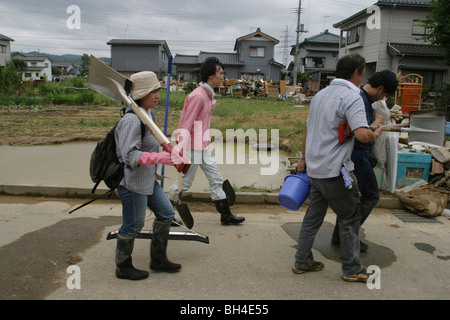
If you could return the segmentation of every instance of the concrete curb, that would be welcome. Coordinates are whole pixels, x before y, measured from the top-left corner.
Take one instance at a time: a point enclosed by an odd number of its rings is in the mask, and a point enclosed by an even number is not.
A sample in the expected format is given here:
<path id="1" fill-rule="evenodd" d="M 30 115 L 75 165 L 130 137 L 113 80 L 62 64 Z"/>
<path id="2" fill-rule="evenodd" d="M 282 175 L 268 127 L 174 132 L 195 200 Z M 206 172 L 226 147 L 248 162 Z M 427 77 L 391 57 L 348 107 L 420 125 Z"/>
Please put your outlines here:
<path id="1" fill-rule="evenodd" d="M 95 195 L 91 194 L 91 188 L 77 188 L 54 186 L 19 185 L 0 185 L 0 195 L 19 196 L 45 197 L 64 198 L 70 198 L 93 199 L 107 192 L 107 189 L 97 189 Z M 236 192 L 236 204 L 260 204 L 279 205 L 278 198 L 278 193 Z M 376 207 L 388 209 L 402 209 L 403 207 L 400 201 L 396 196 L 388 197 L 382 196 L 382 197 Z M 211 202 L 210 193 L 204 192 L 187 192 L 183 194 L 183 200 L 187 201 L 204 202 Z M 117 192 L 115 190 L 110 199 L 119 199 Z M 304 205 L 309 205 L 309 199 L 307 199 Z"/>

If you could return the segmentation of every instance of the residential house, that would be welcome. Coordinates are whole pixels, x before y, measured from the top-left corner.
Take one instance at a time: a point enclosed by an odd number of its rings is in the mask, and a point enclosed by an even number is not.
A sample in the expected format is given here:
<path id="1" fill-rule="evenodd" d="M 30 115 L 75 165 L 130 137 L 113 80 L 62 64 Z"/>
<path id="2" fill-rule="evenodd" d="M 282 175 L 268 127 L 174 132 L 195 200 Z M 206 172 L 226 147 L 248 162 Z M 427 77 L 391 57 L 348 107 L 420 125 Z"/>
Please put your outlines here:
<path id="1" fill-rule="evenodd" d="M 74 76 L 78 74 L 79 72 L 78 68 L 72 63 L 68 62 L 53 62 L 51 67 L 55 67 L 61 70 L 61 78 L 66 78 Z"/>
<path id="2" fill-rule="evenodd" d="M 0 67 L 4 67 L 9 60 L 11 60 L 11 53 L 10 42 L 15 40 L 2 34 L 0 34 Z"/>
<path id="3" fill-rule="evenodd" d="M 52 60 L 47 56 L 37 56 L 19 53 L 14 53 L 11 58 L 17 59 L 21 59 L 25 61 L 27 65 L 27 71 L 22 74 L 22 80 L 26 81 L 43 80 L 52 81 Z"/>
<path id="4" fill-rule="evenodd" d="M 357 52 L 366 58 L 366 78 L 381 70 L 388 69 L 398 74 L 406 75 L 412 73 L 416 73 L 423 76 L 423 84 L 431 86 L 445 81 L 449 82 L 449 67 L 442 62 L 443 55 L 439 48 L 420 38 L 428 32 L 418 21 L 425 18 L 431 12 L 429 0 L 380 0 L 371 7 L 361 11 L 335 24 L 334 27 L 341 30 L 340 34 L 341 40 L 339 56 Z"/>
<path id="5" fill-rule="evenodd" d="M 216 57 L 224 65 L 225 73 L 226 77 L 230 79 L 235 79 L 240 78 L 239 69 L 244 67 L 244 63 L 239 61 L 238 55 L 234 53 L 206 52 L 201 51 L 198 55 L 185 55 L 177 54 L 173 61 L 173 65 L 176 66 L 176 70 L 177 80 L 182 82 L 191 80 L 195 81 L 199 81 L 199 70 L 202 63 L 209 57 Z"/>
<path id="6" fill-rule="evenodd" d="M 168 57 L 171 53 L 167 43 L 163 40 L 113 39 L 106 43 L 111 46 L 111 60 L 112 68 L 129 78 L 134 73 L 142 71 L 152 71 L 156 73 L 160 79 L 167 74 L 168 62 Z"/>
<path id="7" fill-rule="evenodd" d="M 198 70 L 207 57 L 217 57 L 225 67 L 225 76 L 229 79 L 240 79 L 241 77 L 255 80 L 260 79 L 272 81 L 276 82 L 280 81 L 280 72 L 285 66 L 279 63 L 274 60 L 274 48 L 280 41 L 264 33 L 259 28 L 254 32 L 236 39 L 234 48 L 234 52 L 227 53 L 207 52 L 202 51 L 198 55 L 176 55 L 173 61 L 173 65 L 176 66 L 177 74 L 177 79 L 182 81 L 193 80 L 198 80 Z"/>
<path id="8" fill-rule="evenodd" d="M 306 86 L 313 92 L 317 92 L 327 86 L 335 76 L 335 70 L 339 55 L 339 50 L 340 36 L 329 32 L 327 29 L 323 32 L 314 36 L 306 38 L 303 42 L 299 43 L 299 65 L 297 70 L 301 72 L 309 75 L 309 80 Z M 295 57 L 296 46 L 297 45 L 293 45 L 290 55 Z M 292 61 L 287 70 L 292 72 L 294 65 Z"/>

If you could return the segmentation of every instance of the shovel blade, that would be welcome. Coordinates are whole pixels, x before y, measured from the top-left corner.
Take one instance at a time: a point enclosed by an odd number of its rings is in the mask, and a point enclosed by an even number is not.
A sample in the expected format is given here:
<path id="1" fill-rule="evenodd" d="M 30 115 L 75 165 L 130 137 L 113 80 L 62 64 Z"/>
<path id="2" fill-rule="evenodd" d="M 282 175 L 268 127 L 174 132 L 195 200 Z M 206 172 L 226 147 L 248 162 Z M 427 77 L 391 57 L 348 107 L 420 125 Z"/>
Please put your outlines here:
<path id="1" fill-rule="evenodd" d="M 193 228 L 194 222 L 192 215 L 186 203 L 181 202 L 179 203 L 175 203 L 175 207 L 181 218 L 181 219 L 186 227 L 186 228 L 191 229 Z"/>
<path id="2" fill-rule="evenodd" d="M 116 85 L 109 80 L 114 79 L 126 92 L 131 88 L 132 82 L 128 79 L 116 71 L 105 64 L 94 56 L 91 56 L 89 68 L 88 79 L 88 85 L 95 91 L 117 102 L 121 103 L 123 99 L 117 91 Z"/>
<path id="3" fill-rule="evenodd" d="M 419 128 L 409 127 L 411 128 L 402 128 L 402 130 L 400 131 L 411 133 L 439 133 L 438 131 L 434 130 Z"/>

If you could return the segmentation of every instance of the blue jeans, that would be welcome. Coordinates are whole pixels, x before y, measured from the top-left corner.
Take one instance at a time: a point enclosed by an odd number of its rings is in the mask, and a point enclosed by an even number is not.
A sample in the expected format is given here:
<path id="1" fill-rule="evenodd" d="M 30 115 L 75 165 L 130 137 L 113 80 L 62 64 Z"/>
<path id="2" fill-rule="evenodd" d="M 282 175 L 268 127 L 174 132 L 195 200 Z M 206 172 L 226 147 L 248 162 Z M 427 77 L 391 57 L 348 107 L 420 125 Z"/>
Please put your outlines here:
<path id="1" fill-rule="evenodd" d="M 122 204 L 122 211 L 123 223 L 119 230 L 119 235 L 126 237 L 136 237 L 143 227 L 145 222 L 146 212 L 147 207 L 154 212 L 157 220 L 163 222 L 171 222 L 175 215 L 174 209 L 167 196 L 157 181 L 155 180 L 154 190 L 152 195 L 145 195 L 133 192 L 120 185 L 117 190 L 119 194 Z"/>
<path id="2" fill-rule="evenodd" d="M 325 179 L 316 179 L 310 178 L 311 189 L 310 196 L 310 203 L 302 223 L 298 241 L 298 248 L 295 257 L 295 267 L 306 266 L 311 266 L 314 260 L 313 258 L 312 249 L 315 237 L 321 226 L 327 213 L 328 205 L 336 213 L 340 220 L 339 228 L 341 237 L 340 256 L 342 263 L 342 270 L 344 275 L 348 275 L 359 273 L 363 268 L 359 255 L 360 251 L 359 232 L 360 226 L 359 201 L 359 190 L 357 184 L 353 183 L 353 188 L 349 189 L 345 188 L 343 179 L 341 175 L 340 177 Z"/>

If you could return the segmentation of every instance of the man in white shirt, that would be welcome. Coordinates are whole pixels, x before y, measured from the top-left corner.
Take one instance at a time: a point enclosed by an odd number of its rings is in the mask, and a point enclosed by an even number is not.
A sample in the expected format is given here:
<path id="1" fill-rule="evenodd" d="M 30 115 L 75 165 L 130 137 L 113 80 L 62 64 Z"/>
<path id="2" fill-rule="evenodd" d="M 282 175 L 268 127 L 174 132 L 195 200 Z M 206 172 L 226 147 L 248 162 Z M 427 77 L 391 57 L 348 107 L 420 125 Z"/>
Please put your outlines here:
<path id="1" fill-rule="evenodd" d="M 354 167 L 351 157 L 355 137 L 360 141 L 366 142 L 375 140 L 381 133 L 382 125 L 375 131 L 371 130 L 367 123 L 364 104 L 358 87 L 364 79 L 365 69 L 365 59 L 359 55 L 354 54 L 343 57 L 339 60 L 336 67 L 336 78 L 329 86 L 317 93 L 311 103 L 307 123 L 308 131 L 303 138 L 303 150 L 304 158 L 300 160 L 296 170 L 303 173 L 306 169 L 311 183 L 310 203 L 302 224 L 299 237 L 293 272 L 299 274 L 310 271 L 319 271 L 323 269 L 323 263 L 314 260 L 311 250 L 314 242 L 315 236 L 320 228 L 326 215 L 328 206 L 337 214 L 340 220 L 342 275 L 342 280 L 354 282 L 366 282 L 369 276 L 362 264 L 359 256 L 360 252 L 359 232 L 360 222 L 359 205 L 360 201 L 358 185 L 353 173 Z"/>

